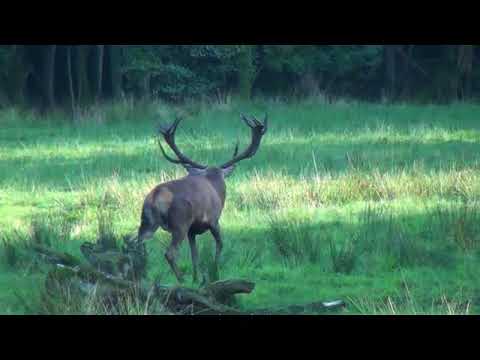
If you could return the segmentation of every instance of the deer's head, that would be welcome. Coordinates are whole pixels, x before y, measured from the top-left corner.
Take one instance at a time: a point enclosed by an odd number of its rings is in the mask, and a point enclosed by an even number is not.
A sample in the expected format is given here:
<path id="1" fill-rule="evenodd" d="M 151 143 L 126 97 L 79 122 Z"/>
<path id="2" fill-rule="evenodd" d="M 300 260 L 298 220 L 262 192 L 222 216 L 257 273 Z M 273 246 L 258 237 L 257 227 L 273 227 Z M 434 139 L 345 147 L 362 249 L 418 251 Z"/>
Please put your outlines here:
<path id="1" fill-rule="evenodd" d="M 237 163 L 243 160 L 248 159 L 254 156 L 259 148 L 263 136 L 267 130 L 267 115 L 262 123 L 253 117 L 249 119 L 245 115 L 241 115 L 241 119 L 251 130 L 251 143 L 242 153 L 238 154 L 239 144 L 237 143 L 232 159 L 225 163 L 219 166 L 210 167 L 193 161 L 183 154 L 178 148 L 175 143 L 175 134 L 181 119 L 177 118 L 170 126 L 160 126 L 159 131 L 168 145 L 175 154 L 177 159 L 170 157 L 165 151 L 159 139 L 159 146 L 164 157 L 170 162 L 183 166 L 187 171 L 190 176 L 206 176 L 212 178 L 216 178 L 220 177 L 223 179 L 229 176 L 235 168 Z"/>

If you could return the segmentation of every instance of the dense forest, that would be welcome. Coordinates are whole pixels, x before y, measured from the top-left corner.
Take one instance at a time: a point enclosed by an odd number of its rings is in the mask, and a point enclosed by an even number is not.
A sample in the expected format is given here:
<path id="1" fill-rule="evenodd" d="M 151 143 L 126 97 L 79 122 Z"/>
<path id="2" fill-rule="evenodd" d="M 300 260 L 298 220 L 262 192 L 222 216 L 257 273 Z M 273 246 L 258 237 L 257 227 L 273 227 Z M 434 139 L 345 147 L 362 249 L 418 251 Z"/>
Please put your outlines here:
<path id="1" fill-rule="evenodd" d="M 57 107 L 72 109 L 98 102 L 126 97 L 141 99 L 157 98 L 171 102 L 180 102 L 190 99 L 215 98 L 221 101 L 230 95 L 248 99 L 260 96 L 270 97 L 295 98 L 319 94 L 330 100 L 338 98 L 349 98 L 367 101 L 405 101 L 447 103 L 453 101 L 475 99 L 480 93 L 479 48 L 474 45 L 133 45 L 1 45 L 0 50 L 0 107 L 15 106 L 47 110 Z"/>

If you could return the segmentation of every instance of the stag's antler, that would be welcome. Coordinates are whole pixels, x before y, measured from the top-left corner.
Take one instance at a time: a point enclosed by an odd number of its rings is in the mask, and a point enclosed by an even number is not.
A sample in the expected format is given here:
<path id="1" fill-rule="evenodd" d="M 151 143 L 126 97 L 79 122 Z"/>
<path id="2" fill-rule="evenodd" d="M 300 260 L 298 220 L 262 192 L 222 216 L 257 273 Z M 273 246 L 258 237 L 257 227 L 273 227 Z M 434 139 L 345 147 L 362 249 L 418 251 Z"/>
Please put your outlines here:
<path id="1" fill-rule="evenodd" d="M 229 161 L 221 166 L 221 168 L 225 169 L 232 166 L 238 162 L 253 157 L 257 151 L 260 145 L 261 140 L 263 136 L 267 131 L 268 118 L 266 114 L 263 124 L 254 117 L 249 119 L 244 115 L 242 113 L 241 118 L 247 125 L 251 130 L 252 139 L 250 144 L 248 148 L 239 155 L 237 157 L 238 149 L 238 143 L 235 150 L 234 157 Z"/>
<path id="2" fill-rule="evenodd" d="M 159 132 L 163 137 L 165 141 L 178 158 L 179 159 L 174 159 L 166 154 L 164 149 L 161 144 L 160 139 L 158 141 L 161 151 L 165 158 L 169 161 L 175 164 L 179 164 L 187 167 L 191 167 L 199 169 L 206 169 L 207 166 L 202 165 L 193 161 L 183 154 L 179 150 L 175 143 L 175 133 L 178 126 L 181 120 L 182 119 L 178 118 L 169 126 L 159 125 Z"/>

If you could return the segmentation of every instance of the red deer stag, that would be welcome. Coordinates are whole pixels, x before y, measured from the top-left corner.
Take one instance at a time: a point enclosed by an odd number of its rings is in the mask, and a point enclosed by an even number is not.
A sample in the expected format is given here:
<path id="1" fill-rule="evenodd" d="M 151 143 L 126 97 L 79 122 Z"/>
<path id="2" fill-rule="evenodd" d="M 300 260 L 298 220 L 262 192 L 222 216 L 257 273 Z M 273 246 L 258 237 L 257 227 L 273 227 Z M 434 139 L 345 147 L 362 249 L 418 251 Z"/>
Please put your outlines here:
<path id="1" fill-rule="evenodd" d="M 219 221 L 225 204 L 226 192 L 225 178 L 231 174 L 238 162 L 253 157 L 259 148 L 262 137 L 267 132 L 267 115 L 263 123 L 254 118 L 249 119 L 242 114 L 242 119 L 251 130 L 251 144 L 239 155 L 237 145 L 232 159 L 219 167 L 208 167 L 195 162 L 180 152 L 175 143 L 175 132 L 180 122 L 179 118 L 169 127 L 161 126 L 159 131 L 168 145 L 178 158 L 176 159 L 168 157 L 159 140 L 159 146 L 164 157 L 170 162 L 183 166 L 189 172 L 186 177 L 161 184 L 154 188 L 145 199 L 141 217 L 141 224 L 138 231 L 137 241 L 141 243 L 152 237 L 159 227 L 172 234 L 171 243 L 165 254 L 166 259 L 179 282 L 183 282 L 183 278 L 176 264 L 179 246 L 184 239 L 188 237 L 193 267 L 193 281 L 197 282 L 198 258 L 198 252 L 195 239 L 197 235 L 210 231 L 216 242 L 215 264 L 217 268 L 222 249 L 222 239 L 220 231 Z"/>

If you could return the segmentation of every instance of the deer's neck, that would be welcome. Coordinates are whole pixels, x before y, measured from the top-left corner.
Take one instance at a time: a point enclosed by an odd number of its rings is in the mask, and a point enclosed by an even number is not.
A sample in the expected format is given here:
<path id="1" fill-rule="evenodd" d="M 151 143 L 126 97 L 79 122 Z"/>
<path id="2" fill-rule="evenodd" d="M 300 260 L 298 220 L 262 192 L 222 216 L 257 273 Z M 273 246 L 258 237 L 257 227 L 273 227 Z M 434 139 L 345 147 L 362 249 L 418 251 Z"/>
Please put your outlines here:
<path id="1" fill-rule="evenodd" d="M 207 180 L 208 179 L 219 196 L 223 204 L 225 203 L 226 193 L 226 187 L 225 182 L 223 178 L 218 176 L 207 176 Z"/>

